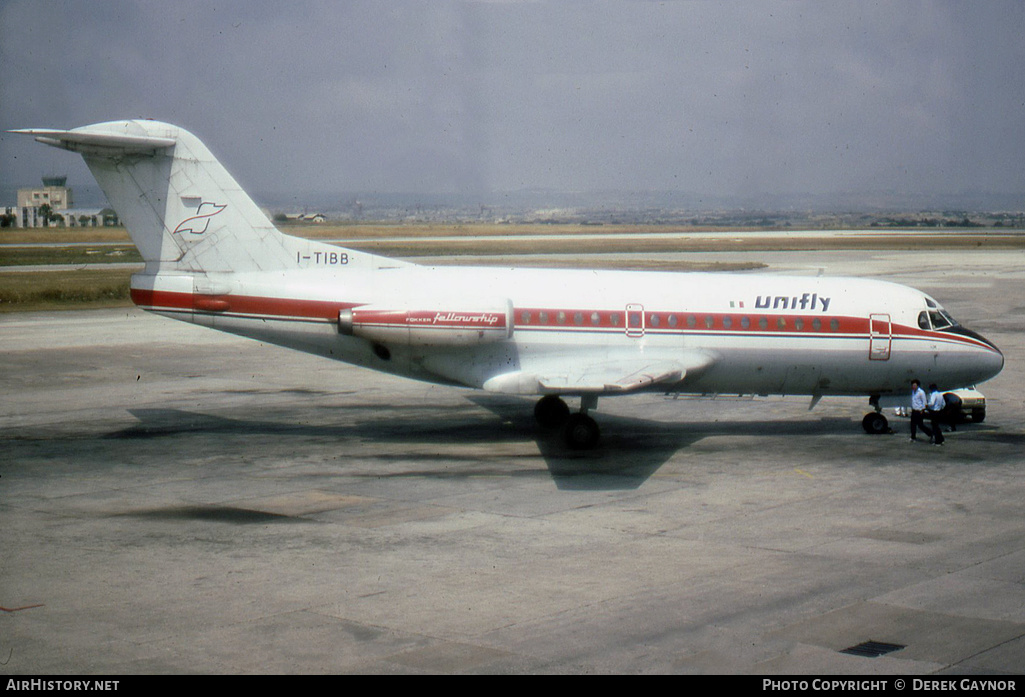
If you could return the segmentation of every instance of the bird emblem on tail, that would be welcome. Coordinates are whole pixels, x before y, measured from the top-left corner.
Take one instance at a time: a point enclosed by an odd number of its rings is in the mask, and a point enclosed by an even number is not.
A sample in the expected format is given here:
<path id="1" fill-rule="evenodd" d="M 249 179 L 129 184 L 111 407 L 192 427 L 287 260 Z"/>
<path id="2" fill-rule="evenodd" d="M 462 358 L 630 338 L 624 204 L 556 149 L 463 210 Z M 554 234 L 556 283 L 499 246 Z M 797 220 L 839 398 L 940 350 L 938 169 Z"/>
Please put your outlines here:
<path id="1" fill-rule="evenodd" d="M 172 234 L 181 234 L 190 233 L 194 235 L 202 235 L 207 231 L 209 224 L 211 218 L 224 210 L 228 204 L 223 205 L 204 201 L 199 206 L 197 210 L 197 215 L 188 218 L 181 222 L 174 230 Z"/>

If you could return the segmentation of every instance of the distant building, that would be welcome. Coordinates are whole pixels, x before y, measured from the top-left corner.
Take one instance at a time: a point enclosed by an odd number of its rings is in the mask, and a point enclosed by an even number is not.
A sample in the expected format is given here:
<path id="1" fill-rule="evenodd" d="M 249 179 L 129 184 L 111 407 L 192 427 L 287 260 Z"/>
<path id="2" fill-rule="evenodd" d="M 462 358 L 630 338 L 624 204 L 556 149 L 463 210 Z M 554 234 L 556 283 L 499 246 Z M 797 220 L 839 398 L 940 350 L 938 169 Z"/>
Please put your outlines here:
<path id="1" fill-rule="evenodd" d="M 0 208 L 0 227 L 12 228 L 104 226 L 117 223 L 116 216 L 97 209 L 74 209 L 73 191 L 66 186 L 67 176 L 54 176 L 42 178 L 43 187 L 37 188 L 26 188 L 17 190 L 17 205 Z M 49 207 L 49 219 L 44 215 L 46 211 L 43 206 Z"/>
<path id="2" fill-rule="evenodd" d="M 66 186 L 67 176 L 43 177 L 43 188 L 33 188 L 19 189 L 17 195 L 17 204 L 18 208 L 39 207 L 45 204 L 50 206 L 54 211 L 70 209 L 74 206 L 72 190 Z"/>

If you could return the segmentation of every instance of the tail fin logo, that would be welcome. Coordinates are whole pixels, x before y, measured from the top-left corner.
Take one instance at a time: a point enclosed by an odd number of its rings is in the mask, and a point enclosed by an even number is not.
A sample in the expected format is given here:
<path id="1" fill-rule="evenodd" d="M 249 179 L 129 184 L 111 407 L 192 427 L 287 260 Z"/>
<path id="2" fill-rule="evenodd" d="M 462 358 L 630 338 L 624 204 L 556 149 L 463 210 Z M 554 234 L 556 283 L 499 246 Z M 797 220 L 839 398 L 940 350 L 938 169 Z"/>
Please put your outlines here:
<path id="1" fill-rule="evenodd" d="M 220 213 L 227 207 L 227 204 L 222 205 L 204 201 L 199 206 L 197 210 L 197 215 L 188 218 L 182 221 L 174 230 L 172 234 L 182 234 L 189 233 L 195 235 L 202 235 L 207 231 L 211 218 Z"/>

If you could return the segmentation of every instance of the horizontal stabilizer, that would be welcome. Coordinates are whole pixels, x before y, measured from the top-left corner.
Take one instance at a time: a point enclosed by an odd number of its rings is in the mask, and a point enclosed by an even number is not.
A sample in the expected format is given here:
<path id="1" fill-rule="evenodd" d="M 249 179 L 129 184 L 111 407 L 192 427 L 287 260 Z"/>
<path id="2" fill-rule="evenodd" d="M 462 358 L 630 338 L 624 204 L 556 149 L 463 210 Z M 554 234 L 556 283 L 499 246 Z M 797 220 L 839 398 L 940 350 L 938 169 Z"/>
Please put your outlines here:
<path id="1" fill-rule="evenodd" d="M 178 140 L 174 138 L 157 137 L 150 135 L 136 135 L 100 130 L 95 127 L 86 127 L 81 129 L 67 130 L 37 129 L 25 129 L 8 131 L 12 133 L 33 136 L 39 142 L 59 148 L 96 156 L 117 156 L 129 154 L 144 154 L 151 153 L 174 146 Z"/>

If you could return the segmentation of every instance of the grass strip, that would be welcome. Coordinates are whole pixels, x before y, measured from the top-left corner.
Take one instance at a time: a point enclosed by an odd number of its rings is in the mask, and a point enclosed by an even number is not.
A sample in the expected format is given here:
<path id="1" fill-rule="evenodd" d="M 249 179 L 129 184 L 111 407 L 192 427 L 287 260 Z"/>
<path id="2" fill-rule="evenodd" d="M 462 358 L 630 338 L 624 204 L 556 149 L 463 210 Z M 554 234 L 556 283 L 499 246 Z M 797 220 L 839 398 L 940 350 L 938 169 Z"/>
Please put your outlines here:
<path id="1" fill-rule="evenodd" d="M 133 270 L 110 270 L 81 270 L 24 272 L 0 274 L 0 312 L 23 311 L 42 311 L 62 309 L 79 309 L 130 306 L 130 278 Z"/>
<path id="2" fill-rule="evenodd" d="M 133 263 L 142 263 L 142 257 L 133 245 L 82 247 L 77 246 L 59 247 L 10 247 L 0 248 L 0 266 L 19 266 L 61 264 Z"/>

